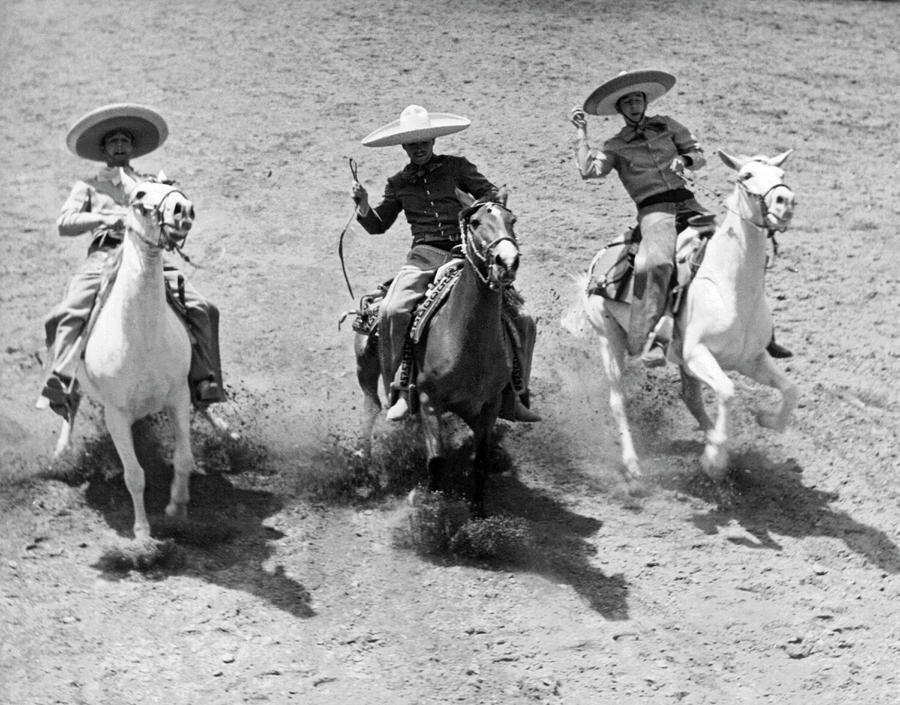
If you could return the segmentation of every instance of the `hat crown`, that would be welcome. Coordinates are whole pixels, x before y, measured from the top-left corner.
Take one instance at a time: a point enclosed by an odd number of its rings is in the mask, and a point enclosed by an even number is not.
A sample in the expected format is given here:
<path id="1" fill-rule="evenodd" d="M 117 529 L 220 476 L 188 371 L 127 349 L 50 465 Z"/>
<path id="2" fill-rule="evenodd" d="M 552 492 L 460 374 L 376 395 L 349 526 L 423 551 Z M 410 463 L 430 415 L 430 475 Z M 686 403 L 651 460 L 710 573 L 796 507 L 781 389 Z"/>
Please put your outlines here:
<path id="1" fill-rule="evenodd" d="M 431 126 L 430 116 L 424 107 L 413 104 L 406 107 L 402 112 L 400 116 L 400 128 L 406 130 L 424 129 Z"/>

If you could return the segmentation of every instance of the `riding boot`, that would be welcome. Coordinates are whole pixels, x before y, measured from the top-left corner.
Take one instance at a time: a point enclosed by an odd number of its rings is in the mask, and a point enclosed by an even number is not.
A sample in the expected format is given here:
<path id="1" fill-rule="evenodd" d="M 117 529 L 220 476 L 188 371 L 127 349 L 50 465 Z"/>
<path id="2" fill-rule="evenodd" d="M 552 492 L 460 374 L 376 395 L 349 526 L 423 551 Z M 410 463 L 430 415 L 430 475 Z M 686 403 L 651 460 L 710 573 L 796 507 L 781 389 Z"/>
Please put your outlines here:
<path id="1" fill-rule="evenodd" d="M 37 408 L 49 408 L 64 419 L 71 423 L 79 406 L 81 398 L 77 380 L 53 372 L 47 379 L 37 403 Z"/>
<path id="2" fill-rule="evenodd" d="M 399 421 L 407 417 L 409 413 L 409 404 L 407 400 L 408 392 L 400 391 L 395 402 L 388 410 L 386 414 L 386 418 L 391 421 Z"/>
<path id="3" fill-rule="evenodd" d="M 522 395 L 517 395 L 515 402 L 515 406 L 514 415 L 515 421 L 528 423 L 537 422 L 542 420 L 540 415 L 533 411 L 526 405 L 526 399 L 522 398 L 527 397 L 527 393 L 523 393 Z"/>
<path id="4" fill-rule="evenodd" d="M 227 398 L 221 383 L 221 367 L 218 342 L 219 312 L 216 306 L 208 302 L 201 305 L 195 305 L 187 307 L 186 318 L 194 339 L 191 349 L 191 362 L 188 376 L 192 390 L 192 397 L 195 402 L 210 403 L 222 402 Z"/>

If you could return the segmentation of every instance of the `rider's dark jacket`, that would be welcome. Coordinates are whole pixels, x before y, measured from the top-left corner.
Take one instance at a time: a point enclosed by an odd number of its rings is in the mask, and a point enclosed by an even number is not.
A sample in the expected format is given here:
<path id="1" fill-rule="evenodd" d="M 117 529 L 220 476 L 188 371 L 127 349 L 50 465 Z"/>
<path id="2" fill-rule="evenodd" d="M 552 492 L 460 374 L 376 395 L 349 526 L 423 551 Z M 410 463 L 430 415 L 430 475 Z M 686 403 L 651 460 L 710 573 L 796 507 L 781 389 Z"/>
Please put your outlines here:
<path id="1" fill-rule="evenodd" d="M 435 154 L 427 164 L 420 166 L 410 164 L 394 175 L 388 178 L 381 204 L 368 211 L 365 216 L 357 215 L 357 220 L 370 234 L 383 233 L 394 223 L 400 212 L 404 212 L 411 228 L 414 245 L 425 244 L 449 250 L 460 239 L 458 217 L 462 207 L 455 193 L 456 187 L 478 199 L 486 196 L 497 197 L 497 188 L 482 175 L 473 164 L 463 157 Z"/>

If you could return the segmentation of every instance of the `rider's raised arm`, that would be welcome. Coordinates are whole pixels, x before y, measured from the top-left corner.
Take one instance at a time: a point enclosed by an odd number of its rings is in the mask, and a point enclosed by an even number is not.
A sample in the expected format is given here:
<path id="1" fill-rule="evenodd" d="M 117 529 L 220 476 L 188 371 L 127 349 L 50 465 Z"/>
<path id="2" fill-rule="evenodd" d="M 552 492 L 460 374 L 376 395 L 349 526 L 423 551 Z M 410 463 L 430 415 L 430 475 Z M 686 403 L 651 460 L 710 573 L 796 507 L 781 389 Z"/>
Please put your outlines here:
<path id="1" fill-rule="evenodd" d="M 575 159 L 582 179 L 603 178 L 615 167 L 612 155 L 602 150 L 595 150 L 590 148 L 586 135 L 580 135 L 575 140 Z"/>
<path id="2" fill-rule="evenodd" d="M 396 220 L 402 209 L 402 204 L 390 180 L 388 180 L 381 203 L 373 208 L 370 207 L 364 215 L 357 211 L 356 219 L 369 234 L 378 234 L 386 232 Z"/>

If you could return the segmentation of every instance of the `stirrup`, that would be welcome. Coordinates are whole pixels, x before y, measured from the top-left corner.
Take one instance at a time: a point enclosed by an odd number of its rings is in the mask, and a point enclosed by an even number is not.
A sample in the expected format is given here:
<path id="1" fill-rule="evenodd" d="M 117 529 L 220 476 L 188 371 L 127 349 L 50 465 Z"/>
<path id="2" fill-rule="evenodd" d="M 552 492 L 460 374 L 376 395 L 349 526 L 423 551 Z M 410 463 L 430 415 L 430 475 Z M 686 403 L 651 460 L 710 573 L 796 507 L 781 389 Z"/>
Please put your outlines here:
<path id="1" fill-rule="evenodd" d="M 655 337 L 651 337 L 644 349 L 640 357 L 642 363 L 648 368 L 662 367 L 666 364 L 667 356 L 667 347 L 664 341 L 659 340 Z"/>

